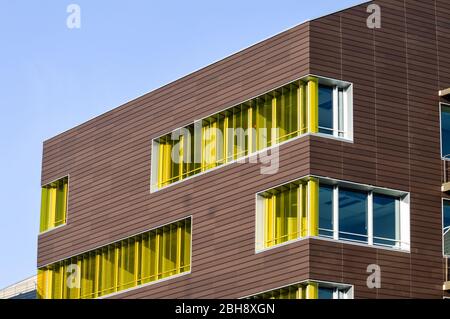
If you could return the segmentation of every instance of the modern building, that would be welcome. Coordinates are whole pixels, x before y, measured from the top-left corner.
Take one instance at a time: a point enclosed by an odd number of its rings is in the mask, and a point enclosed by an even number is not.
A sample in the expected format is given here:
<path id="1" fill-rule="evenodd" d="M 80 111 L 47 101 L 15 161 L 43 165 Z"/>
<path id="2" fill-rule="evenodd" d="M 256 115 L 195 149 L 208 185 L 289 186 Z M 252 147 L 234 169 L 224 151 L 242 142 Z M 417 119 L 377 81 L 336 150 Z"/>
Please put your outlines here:
<path id="1" fill-rule="evenodd" d="M 33 276 L 11 285 L 0 290 L 0 299 L 36 299 L 37 295 L 37 276 L 33 274 Z"/>
<path id="2" fill-rule="evenodd" d="M 448 272 L 450 205 L 447 162 L 450 145 L 450 3 L 446 0 L 425 1 L 411 0 L 379 0 L 366 3 L 298 25 L 123 105 L 44 142 L 43 151 L 41 229 L 38 240 L 38 293 L 41 298 L 438 298 L 450 297 Z"/>

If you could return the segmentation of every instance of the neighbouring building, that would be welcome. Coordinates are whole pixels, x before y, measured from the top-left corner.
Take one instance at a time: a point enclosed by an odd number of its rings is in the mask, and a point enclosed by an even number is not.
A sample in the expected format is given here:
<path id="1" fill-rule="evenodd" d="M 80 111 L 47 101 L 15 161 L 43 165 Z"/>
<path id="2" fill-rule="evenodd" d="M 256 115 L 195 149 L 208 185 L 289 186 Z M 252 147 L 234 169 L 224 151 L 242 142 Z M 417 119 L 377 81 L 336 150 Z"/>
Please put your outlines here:
<path id="1" fill-rule="evenodd" d="M 21 281 L 4 288 L 0 290 L 0 299 L 37 299 L 37 276 L 33 274 L 33 276 Z"/>
<path id="2" fill-rule="evenodd" d="M 450 185 L 447 181 L 450 142 L 450 1 L 381 0 L 366 3 L 303 23 L 140 97 L 46 141 L 43 147 L 41 228 L 38 240 L 38 294 L 40 298 L 440 298 L 450 296 L 448 270 L 450 211 Z"/>

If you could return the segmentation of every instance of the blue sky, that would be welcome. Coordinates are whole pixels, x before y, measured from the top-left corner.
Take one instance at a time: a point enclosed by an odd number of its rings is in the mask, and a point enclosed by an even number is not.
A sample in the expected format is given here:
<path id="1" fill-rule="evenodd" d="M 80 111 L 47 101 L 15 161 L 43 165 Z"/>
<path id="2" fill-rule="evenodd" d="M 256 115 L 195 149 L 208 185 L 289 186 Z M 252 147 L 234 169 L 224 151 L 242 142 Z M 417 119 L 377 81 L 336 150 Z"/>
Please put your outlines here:
<path id="1" fill-rule="evenodd" d="M 103 0 L 44 0 L 36 1 L 14 0 L 0 0 L 0 150 L 0 170 L 2 182 L 0 186 L 0 288 L 36 273 L 36 257 L 40 202 L 40 173 L 43 141 L 76 125 L 239 50 L 300 23 L 366 1 L 346 0 L 335 1 L 329 0 L 301 1 L 297 0 L 273 1 L 264 0 L 190 1 L 157 1 L 141 0 L 125 1 Z M 66 27 L 67 7 L 72 2 L 81 7 L 81 29 L 70 29 Z"/>

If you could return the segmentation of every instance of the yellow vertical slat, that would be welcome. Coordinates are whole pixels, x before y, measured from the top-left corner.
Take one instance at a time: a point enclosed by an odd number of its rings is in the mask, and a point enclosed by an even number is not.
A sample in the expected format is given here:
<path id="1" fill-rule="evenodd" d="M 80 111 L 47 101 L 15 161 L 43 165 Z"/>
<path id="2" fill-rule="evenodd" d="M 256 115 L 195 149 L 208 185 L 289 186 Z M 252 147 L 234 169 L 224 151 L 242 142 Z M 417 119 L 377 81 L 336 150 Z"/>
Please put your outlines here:
<path id="1" fill-rule="evenodd" d="M 269 198 L 264 198 L 264 226 L 265 224 L 264 231 L 264 238 L 263 243 L 264 247 L 269 247 L 269 205 Z"/>
<path id="2" fill-rule="evenodd" d="M 304 299 L 304 286 L 302 285 L 298 285 L 296 292 L 296 299 Z"/>
<path id="3" fill-rule="evenodd" d="M 298 229 L 297 224 L 298 226 L 298 204 L 296 199 L 297 197 L 297 188 L 292 185 L 291 184 L 287 194 L 288 198 L 288 204 L 287 202 L 288 207 L 287 212 L 288 212 L 287 225 L 287 230 L 288 240 L 292 240 L 299 236 Z"/>
<path id="4" fill-rule="evenodd" d="M 252 106 L 249 106 L 247 110 L 247 117 L 248 125 L 247 123 L 248 129 L 247 127 L 248 132 L 247 136 L 248 142 L 248 154 L 250 154 L 254 152 L 254 146 L 253 142 L 254 138 L 253 121 L 253 110 Z"/>
<path id="5" fill-rule="evenodd" d="M 318 79 L 312 77 L 307 84 L 307 98 L 308 104 L 307 102 L 308 128 L 308 133 L 318 133 L 318 110 L 319 94 L 319 90 Z"/>
<path id="6" fill-rule="evenodd" d="M 177 235 L 176 254 L 176 266 L 175 264 L 177 274 L 180 273 L 181 269 L 181 260 L 182 242 L 182 224 L 178 223 L 177 226 Z"/>
<path id="7" fill-rule="evenodd" d="M 172 166 L 171 149 L 172 151 L 171 145 L 170 143 L 166 143 L 164 147 L 165 151 L 165 156 L 164 154 L 165 161 L 164 159 L 165 164 L 164 173 L 164 185 L 167 185 L 173 182 L 172 177 L 173 172 L 172 171 Z"/>
<path id="8" fill-rule="evenodd" d="M 237 110 L 237 108 L 234 108 L 233 111 L 233 128 L 235 133 L 236 131 L 236 130 L 239 126 L 240 118 L 239 113 Z M 234 134 L 233 137 L 233 159 L 237 159 L 239 151 L 237 143 L 237 138 Z"/>
<path id="9" fill-rule="evenodd" d="M 65 262 L 61 262 L 60 266 L 61 278 L 61 297 L 62 299 L 66 299 L 67 297 L 67 279 Z"/>
<path id="10" fill-rule="evenodd" d="M 64 265 L 62 262 L 58 264 L 59 270 L 58 274 L 59 276 L 59 281 L 58 279 L 59 287 L 58 286 L 59 293 L 58 298 L 60 299 L 64 299 Z"/>
<path id="11" fill-rule="evenodd" d="M 61 217 L 62 215 L 62 223 L 63 225 L 66 221 L 67 215 L 68 197 L 68 181 L 67 177 L 64 181 L 63 190 L 63 203 L 61 208 L 62 210 Z"/>
<path id="12" fill-rule="evenodd" d="M 135 286 L 138 285 L 138 282 L 140 278 L 139 269 L 140 262 L 139 258 L 140 242 L 139 237 L 138 237 L 135 238 L 134 257 L 134 284 Z M 142 236 L 140 237 L 141 239 L 142 237 Z"/>
<path id="13" fill-rule="evenodd" d="M 161 271 L 160 269 L 160 264 L 161 252 L 160 247 L 161 235 L 159 231 L 156 232 L 155 245 L 155 269 L 156 275 L 155 280 L 157 280 L 161 278 L 162 269 Z"/>
<path id="14" fill-rule="evenodd" d="M 229 161 L 229 152 L 228 148 L 229 142 L 229 130 L 228 132 L 229 124 L 229 117 L 228 113 L 225 113 L 224 118 L 224 126 L 223 130 L 224 130 L 223 134 L 224 138 L 223 147 L 223 153 L 224 163 L 230 162 Z"/>
<path id="15" fill-rule="evenodd" d="M 114 291 L 117 292 L 119 287 L 119 263 L 120 253 L 120 249 L 119 245 L 116 244 L 116 246 L 114 250 L 115 253 L 114 258 Z"/>
<path id="16" fill-rule="evenodd" d="M 307 132 L 307 115 L 306 94 L 306 85 L 301 81 L 300 80 L 297 94 L 298 102 L 297 100 L 298 113 L 297 111 L 298 117 L 298 126 L 299 134 L 303 134 Z"/>
<path id="17" fill-rule="evenodd" d="M 75 296 L 77 300 L 81 298 L 81 287 L 83 283 L 82 282 L 82 272 L 81 274 L 82 268 L 82 262 L 81 258 L 78 258 L 77 263 L 78 269 L 79 271 L 77 275 L 77 279 L 79 282 L 79 287 L 75 288 L 76 294 Z"/>
<path id="18" fill-rule="evenodd" d="M 41 205 L 40 224 L 40 232 L 42 232 L 48 229 L 48 224 L 49 226 L 48 219 L 49 206 L 48 199 L 48 188 L 46 187 L 42 187 L 41 194 Z"/>
<path id="19" fill-rule="evenodd" d="M 184 257 L 183 262 L 183 271 L 190 271 L 191 267 L 191 253 L 192 255 L 191 248 L 192 234 L 191 227 L 192 227 L 190 219 L 184 221 L 183 232 L 184 238 L 183 253 Z"/>
<path id="20" fill-rule="evenodd" d="M 100 253 L 98 252 L 96 252 L 95 258 L 95 262 L 94 281 L 94 288 L 93 295 L 94 297 L 98 297 L 99 295 L 100 285 L 99 287 L 100 279 L 100 270 L 101 272 L 100 265 Z"/>
<path id="21" fill-rule="evenodd" d="M 318 283 L 313 282 L 309 282 L 306 287 L 306 299 L 318 299 Z"/>
<path id="22" fill-rule="evenodd" d="M 291 137 L 286 135 L 291 132 L 291 128 L 290 123 L 291 119 L 289 115 L 291 111 L 291 104 L 289 103 L 290 91 L 286 88 L 282 88 L 279 105 L 278 109 L 279 109 L 278 115 L 279 121 L 279 132 L 278 141 L 281 142 L 286 140 Z"/>
<path id="23" fill-rule="evenodd" d="M 158 146 L 158 162 L 157 181 L 157 187 L 160 188 L 163 186 L 164 174 L 164 144 L 160 141 L 159 145 Z"/>
<path id="24" fill-rule="evenodd" d="M 179 174 L 180 180 L 184 178 L 184 175 L 185 173 L 183 169 L 184 167 L 184 135 L 181 135 L 179 141 L 179 164 Z"/>
<path id="25" fill-rule="evenodd" d="M 46 299 L 53 299 L 53 291 L 52 289 L 53 283 L 54 277 L 53 279 L 54 273 L 53 268 L 49 268 L 47 271 L 47 289 L 46 293 L 47 297 Z"/>
<path id="26" fill-rule="evenodd" d="M 202 122 L 201 135 L 201 170 L 202 172 L 205 170 L 206 164 L 206 127 L 205 125 L 204 127 Z"/>
<path id="27" fill-rule="evenodd" d="M 149 281 L 150 271 L 149 273 L 150 268 L 151 268 L 149 264 L 150 255 L 150 234 L 148 233 L 143 235 L 142 234 L 141 245 L 141 252 L 140 269 L 141 269 L 140 273 L 140 277 L 141 283 L 145 283 Z"/>
<path id="28" fill-rule="evenodd" d="M 286 241 L 286 232 L 285 217 L 286 219 L 284 207 L 285 209 L 285 192 L 283 191 L 274 195 L 275 209 L 276 220 L 275 225 L 276 232 L 275 236 L 276 240 L 276 244 L 282 243 L 282 242 Z"/>
<path id="29" fill-rule="evenodd" d="M 217 147 L 218 143 L 218 139 L 217 135 L 218 123 L 219 122 L 215 121 L 214 122 L 212 125 L 212 137 L 211 135 L 212 141 L 211 140 L 212 148 L 212 161 L 213 167 L 217 166 L 218 158 L 217 159 L 218 151 Z"/>
<path id="30" fill-rule="evenodd" d="M 277 114 L 277 98 L 274 92 L 274 95 L 272 99 L 272 124 L 271 128 L 267 128 L 273 130 L 275 134 L 271 135 L 272 139 L 271 142 L 271 146 L 275 145 L 278 141 L 278 137 L 275 130 L 277 127 L 277 116 L 279 116 L 279 114 Z"/>
<path id="31" fill-rule="evenodd" d="M 49 201 L 49 213 L 48 220 L 49 220 L 48 224 L 49 228 L 53 228 L 55 226 L 56 210 L 56 203 L 57 189 L 53 185 L 48 189 Z"/>
<path id="32" fill-rule="evenodd" d="M 274 232 L 275 225 L 274 220 L 275 216 L 274 205 L 275 203 L 274 196 L 269 196 L 271 197 L 265 198 L 265 200 L 266 224 L 265 246 L 266 247 L 270 247 L 274 245 L 275 244 L 274 239 L 275 241 L 275 230 Z"/>
<path id="33" fill-rule="evenodd" d="M 307 219 L 306 198 L 307 198 L 306 193 L 307 193 L 305 184 L 301 183 L 299 186 L 298 191 L 298 204 L 299 224 L 299 228 L 300 236 L 303 237 L 307 235 Z"/>
<path id="34" fill-rule="evenodd" d="M 256 131 L 256 145 L 255 149 L 256 151 L 261 149 L 261 126 L 262 128 L 261 118 L 260 111 L 261 113 L 260 106 L 260 100 L 258 97 L 256 100 L 255 108 L 254 113 L 255 111 L 255 123 L 254 123 Z"/>
<path id="35" fill-rule="evenodd" d="M 309 180 L 307 185 L 308 189 L 308 236 L 318 236 L 319 212 L 319 182 L 317 178 L 312 177 Z"/>
<path id="36" fill-rule="evenodd" d="M 45 270 L 43 269 L 38 269 L 37 274 L 37 298 L 40 299 L 45 299 L 45 293 L 44 295 L 45 287 Z"/>

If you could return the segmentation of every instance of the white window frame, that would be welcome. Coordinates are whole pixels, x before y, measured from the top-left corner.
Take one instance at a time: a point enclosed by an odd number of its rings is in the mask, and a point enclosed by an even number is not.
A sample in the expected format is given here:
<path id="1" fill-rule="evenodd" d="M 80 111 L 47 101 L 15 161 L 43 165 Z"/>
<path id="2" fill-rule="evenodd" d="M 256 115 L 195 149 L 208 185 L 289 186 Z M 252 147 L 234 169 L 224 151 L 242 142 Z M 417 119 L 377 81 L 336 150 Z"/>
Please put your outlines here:
<path id="1" fill-rule="evenodd" d="M 353 141 L 353 84 L 347 82 L 321 77 L 317 77 L 319 80 L 319 85 L 329 86 L 333 88 L 333 123 L 332 134 L 320 133 L 315 134 L 324 137 L 332 137 L 346 140 Z M 342 123 L 343 128 L 340 128 L 340 123 Z"/>
<path id="2" fill-rule="evenodd" d="M 397 250 L 410 250 L 410 234 L 409 223 L 410 219 L 409 204 L 409 193 L 385 189 L 379 188 L 368 188 L 363 186 L 363 185 L 351 183 L 349 186 L 347 181 L 344 186 L 338 182 L 334 181 L 331 181 L 333 188 L 333 210 L 332 214 L 333 218 L 333 240 L 352 243 L 354 242 L 369 246 L 391 248 Z M 339 225 L 339 189 L 342 187 L 351 190 L 367 192 L 367 238 L 367 243 L 362 241 L 352 240 L 340 238 Z M 373 216 L 373 194 L 379 194 L 397 197 L 398 204 L 396 204 L 396 238 L 396 246 L 384 245 L 374 243 Z M 329 184 L 331 180 L 320 178 L 319 180 L 324 184 Z M 324 238 L 330 238 L 326 236 L 318 236 Z"/>
<path id="3" fill-rule="evenodd" d="M 154 193 L 161 190 L 178 184 L 210 172 L 235 163 L 244 163 L 247 159 L 260 153 L 264 154 L 269 150 L 276 148 L 308 135 L 313 135 L 325 138 L 334 139 L 345 142 L 353 143 L 353 83 L 348 82 L 325 77 L 313 74 L 309 74 L 283 84 L 279 86 L 235 104 L 222 109 L 194 121 L 191 121 L 182 126 L 155 137 L 151 139 L 151 152 L 150 175 L 150 193 Z M 343 89 L 342 99 L 344 105 L 343 110 L 344 114 L 342 119 L 344 128 L 343 136 L 339 136 L 339 131 L 333 128 L 333 134 L 315 133 L 307 133 L 299 135 L 277 144 L 252 153 L 235 160 L 230 161 L 226 163 L 171 183 L 160 188 L 156 186 L 157 182 L 158 164 L 159 157 L 158 155 L 159 149 L 157 140 L 162 137 L 173 132 L 181 130 L 187 126 L 201 121 L 210 117 L 215 114 L 219 113 L 241 104 L 284 86 L 290 83 L 301 80 L 306 80 L 311 77 L 319 79 L 319 84 L 331 86 L 338 90 L 339 87 Z M 333 109 L 333 114 L 338 114 L 339 104 L 334 102 Z"/>
<path id="4" fill-rule="evenodd" d="M 68 181 L 67 182 L 67 188 L 66 209 L 66 215 L 65 222 L 62 224 L 58 226 L 50 228 L 44 231 L 40 232 L 40 224 L 39 222 L 38 233 L 38 237 L 47 233 L 51 232 L 55 230 L 63 227 L 67 225 L 69 220 L 69 206 L 70 186 L 70 174 L 67 174 L 55 179 L 51 181 L 41 185 L 41 189 L 46 186 L 67 177 Z M 41 218 L 40 214 L 39 216 Z M 41 200 L 42 202 L 42 197 Z M 39 213 L 41 214 L 42 212 Z M 40 223 L 40 218 L 39 221 Z"/>
<path id="5" fill-rule="evenodd" d="M 318 239 L 362 246 L 410 253 L 410 193 L 408 192 L 379 187 L 324 177 L 311 175 L 307 175 L 269 188 L 255 193 L 255 253 L 259 253 L 274 249 L 299 241 L 312 237 Z M 300 237 L 269 247 L 264 247 L 264 198 L 260 194 L 264 193 L 272 189 L 302 180 L 310 177 L 315 177 L 319 179 L 319 183 L 323 184 L 327 184 L 333 187 L 333 210 L 332 214 L 333 226 L 333 237 L 320 235 L 316 236 L 306 236 Z M 367 218 L 371 217 L 371 223 L 368 222 L 367 242 L 359 241 L 355 241 L 339 237 L 339 187 L 357 191 L 364 191 L 371 195 Z M 373 243 L 373 193 L 397 197 L 399 203 L 395 206 L 398 211 L 396 215 L 396 240 L 397 244 L 395 246 L 378 244 Z"/>

